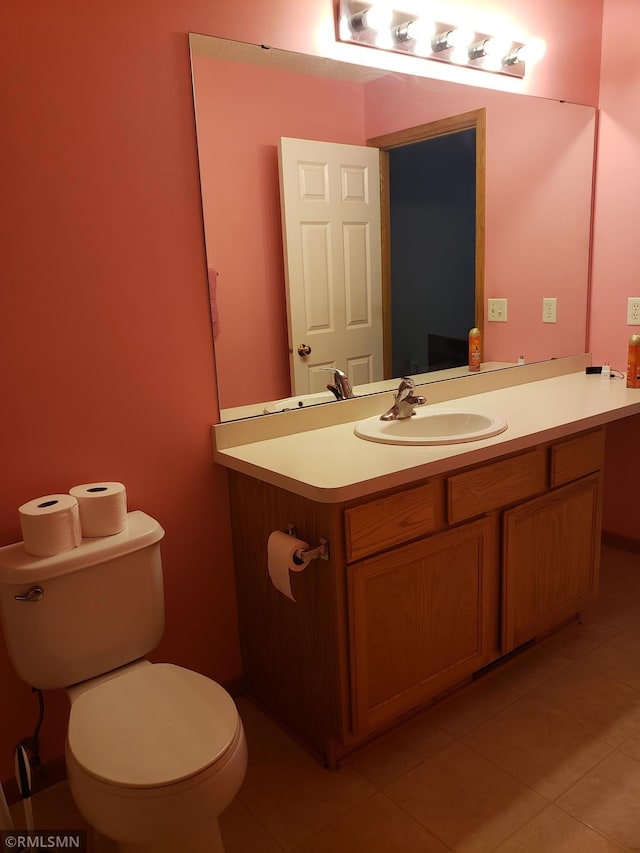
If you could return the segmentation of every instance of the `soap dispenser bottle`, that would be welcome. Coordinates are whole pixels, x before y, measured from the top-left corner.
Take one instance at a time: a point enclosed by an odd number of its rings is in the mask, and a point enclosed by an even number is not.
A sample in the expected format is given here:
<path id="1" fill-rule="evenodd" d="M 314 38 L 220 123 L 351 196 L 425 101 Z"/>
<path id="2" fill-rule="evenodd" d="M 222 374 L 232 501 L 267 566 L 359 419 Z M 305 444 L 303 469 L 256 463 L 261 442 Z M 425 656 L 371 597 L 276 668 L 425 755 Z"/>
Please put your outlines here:
<path id="1" fill-rule="evenodd" d="M 474 372 L 480 371 L 481 361 L 481 332 L 476 326 L 470 330 L 469 335 L 468 363 L 469 371 Z"/>

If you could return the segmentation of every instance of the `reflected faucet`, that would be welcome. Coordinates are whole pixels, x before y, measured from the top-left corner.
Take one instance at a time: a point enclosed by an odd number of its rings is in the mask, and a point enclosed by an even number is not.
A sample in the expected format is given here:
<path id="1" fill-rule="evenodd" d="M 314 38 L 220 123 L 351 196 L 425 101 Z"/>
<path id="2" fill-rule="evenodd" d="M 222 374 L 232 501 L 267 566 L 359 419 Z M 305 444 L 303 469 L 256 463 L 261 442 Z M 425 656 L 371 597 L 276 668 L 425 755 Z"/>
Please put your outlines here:
<path id="1" fill-rule="evenodd" d="M 416 414 L 415 407 L 426 404 L 426 398 L 422 396 L 417 396 L 413 393 L 415 388 L 415 383 L 410 377 L 403 377 L 394 398 L 394 405 L 386 412 L 380 416 L 380 420 L 388 421 L 408 418 Z"/>
<path id="2" fill-rule="evenodd" d="M 337 368 L 319 368 L 322 370 L 329 370 L 333 372 L 333 384 L 329 384 L 326 386 L 335 396 L 337 400 L 343 400 L 352 398 L 355 396 L 353 392 L 351 384 L 346 373 Z"/>

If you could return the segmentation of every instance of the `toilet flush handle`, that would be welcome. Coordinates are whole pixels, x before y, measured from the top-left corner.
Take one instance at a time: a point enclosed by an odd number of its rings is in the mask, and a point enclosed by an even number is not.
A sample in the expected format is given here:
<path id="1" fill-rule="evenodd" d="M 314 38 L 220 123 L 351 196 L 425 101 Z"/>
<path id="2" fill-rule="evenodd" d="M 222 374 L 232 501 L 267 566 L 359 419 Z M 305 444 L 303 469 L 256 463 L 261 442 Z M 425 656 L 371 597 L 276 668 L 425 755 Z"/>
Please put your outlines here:
<path id="1" fill-rule="evenodd" d="M 34 586 L 25 594 L 19 595 L 15 595 L 15 600 L 23 602 L 37 602 L 42 598 L 44 594 L 44 590 L 39 586 Z"/>

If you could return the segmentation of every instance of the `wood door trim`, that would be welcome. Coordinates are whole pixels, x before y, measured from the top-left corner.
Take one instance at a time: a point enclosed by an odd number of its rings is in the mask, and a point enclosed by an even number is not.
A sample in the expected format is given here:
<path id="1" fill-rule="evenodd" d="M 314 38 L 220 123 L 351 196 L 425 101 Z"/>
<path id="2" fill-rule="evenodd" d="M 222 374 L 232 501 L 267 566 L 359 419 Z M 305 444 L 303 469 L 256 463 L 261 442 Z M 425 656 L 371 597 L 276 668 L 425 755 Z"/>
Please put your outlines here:
<path id="1" fill-rule="evenodd" d="M 383 361 L 385 378 L 392 378 L 391 272 L 389 169 L 389 150 L 422 141 L 470 129 L 476 129 L 476 162 L 475 273 L 475 325 L 483 331 L 484 325 L 485 224 L 486 201 L 486 109 L 482 108 L 369 139 L 367 145 L 380 149 L 381 238 L 383 325 Z M 481 359 L 484 360 L 484 335 L 482 336 Z"/>

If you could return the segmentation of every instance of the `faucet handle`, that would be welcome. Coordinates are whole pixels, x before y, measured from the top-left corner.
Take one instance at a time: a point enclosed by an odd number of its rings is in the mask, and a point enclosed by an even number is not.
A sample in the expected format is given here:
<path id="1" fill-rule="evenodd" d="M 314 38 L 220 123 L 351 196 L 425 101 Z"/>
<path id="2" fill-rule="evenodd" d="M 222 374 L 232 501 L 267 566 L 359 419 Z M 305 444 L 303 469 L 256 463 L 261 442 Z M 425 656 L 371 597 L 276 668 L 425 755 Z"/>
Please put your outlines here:
<path id="1" fill-rule="evenodd" d="M 392 420 L 404 419 L 415 415 L 415 406 L 420 406 L 426 404 L 426 398 L 422 396 L 417 396 L 414 394 L 415 386 L 414 380 L 409 377 L 403 377 L 397 390 L 394 397 L 394 404 L 388 411 L 381 415 L 380 419 L 385 421 Z"/>
<path id="2" fill-rule="evenodd" d="M 401 381 L 395 394 L 395 401 L 398 402 L 403 400 L 412 394 L 415 388 L 415 383 L 413 379 L 409 377 L 402 377 Z"/>
<path id="3" fill-rule="evenodd" d="M 329 371 L 333 372 L 333 384 L 327 385 L 327 389 L 333 392 L 337 400 L 341 400 L 353 398 L 354 396 L 350 381 L 346 373 L 339 368 L 331 367 L 321 367 L 320 370 Z"/>

